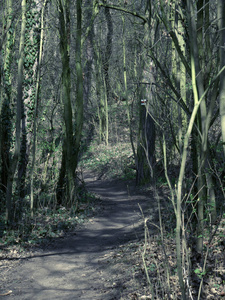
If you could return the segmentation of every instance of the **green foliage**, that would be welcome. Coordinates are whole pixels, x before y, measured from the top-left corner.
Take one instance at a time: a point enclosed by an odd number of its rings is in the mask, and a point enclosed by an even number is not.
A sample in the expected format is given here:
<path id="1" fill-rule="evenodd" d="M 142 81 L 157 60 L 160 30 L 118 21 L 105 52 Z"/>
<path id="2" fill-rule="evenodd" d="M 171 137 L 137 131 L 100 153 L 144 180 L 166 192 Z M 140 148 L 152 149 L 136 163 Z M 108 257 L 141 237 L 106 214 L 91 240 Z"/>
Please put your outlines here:
<path id="1" fill-rule="evenodd" d="M 156 269 L 157 268 L 155 264 L 153 263 L 151 263 L 150 266 L 147 267 L 147 270 L 151 270 L 149 271 L 154 272 Z"/>
<path id="2" fill-rule="evenodd" d="M 49 242 L 53 238 L 64 236 L 66 232 L 71 231 L 78 225 L 86 221 L 87 222 L 89 217 L 95 213 L 95 209 L 93 205 L 93 201 L 96 201 L 95 197 L 89 193 L 87 194 L 88 202 L 79 204 L 80 206 L 67 209 L 65 207 L 61 207 L 55 211 L 47 207 L 39 209 L 36 212 L 34 218 L 31 217 L 28 211 L 23 214 L 23 218 L 18 224 L 14 224 L 14 228 L 10 229 L 5 226 L 1 227 L 1 223 L 4 225 L 4 219 L 0 218 L 0 234 L 2 227 L 3 229 L 2 236 L 0 235 L 0 244 L 4 247 L 9 247 L 15 245 L 19 245 L 26 248 L 32 246 Z"/>
<path id="3" fill-rule="evenodd" d="M 201 269 L 198 268 L 194 270 L 194 272 L 201 280 L 203 276 L 206 275 L 206 271 L 203 272 Z"/>
<path id="4" fill-rule="evenodd" d="M 167 182 L 165 178 L 165 177 L 160 176 L 158 177 L 157 178 L 157 184 L 156 182 L 157 186 L 161 187 L 164 186 L 164 187 L 167 186 L 168 183 Z"/>
<path id="5" fill-rule="evenodd" d="M 86 168 L 91 170 L 98 174 L 99 177 L 112 178 L 119 178 L 127 180 L 128 179 L 134 179 L 136 171 L 135 170 L 135 164 L 131 149 L 130 143 L 119 143 L 116 145 L 104 146 L 106 145 L 98 145 L 94 143 L 89 146 L 89 148 L 83 154 L 80 164 Z"/>

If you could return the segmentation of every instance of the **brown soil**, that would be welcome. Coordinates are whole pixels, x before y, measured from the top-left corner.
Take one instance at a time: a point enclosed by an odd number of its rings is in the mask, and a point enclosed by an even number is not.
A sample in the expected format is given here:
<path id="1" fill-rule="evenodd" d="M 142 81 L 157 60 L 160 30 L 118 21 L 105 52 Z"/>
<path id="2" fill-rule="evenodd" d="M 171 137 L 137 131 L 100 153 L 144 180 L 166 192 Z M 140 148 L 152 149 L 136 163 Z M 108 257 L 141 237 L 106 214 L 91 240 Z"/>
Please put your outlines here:
<path id="1" fill-rule="evenodd" d="M 28 255 L 24 258 L 12 263 L 7 260 L 2 261 L 0 268 L 1 275 L 0 282 L 0 294 L 9 293 L 0 298 L 6 298 L 24 300 L 70 299 L 101 300 L 126 299 L 149 299 L 149 292 L 145 280 L 145 276 L 136 257 L 140 257 L 138 244 L 142 242 L 144 233 L 143 220 L 139 206 L 155 221 L 157 217 L 157 203 L 152 197 L 136 194 L 134 183 L 130 182 L 99 180 L 90 175 L 85 175 L 85 183 L 90 191 L 100 196 L 102 208 L 99 213 L 83 226 L 64 238 L 58 238 L 46 249 L 41 249 Z"/>

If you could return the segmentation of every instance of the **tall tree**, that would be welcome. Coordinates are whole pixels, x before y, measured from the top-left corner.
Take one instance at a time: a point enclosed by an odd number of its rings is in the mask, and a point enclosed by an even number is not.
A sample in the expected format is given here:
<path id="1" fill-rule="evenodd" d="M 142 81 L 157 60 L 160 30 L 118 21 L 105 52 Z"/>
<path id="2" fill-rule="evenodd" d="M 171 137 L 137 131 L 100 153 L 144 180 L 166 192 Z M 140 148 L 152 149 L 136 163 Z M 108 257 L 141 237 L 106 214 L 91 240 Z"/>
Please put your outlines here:
<path id="1" fill-rule="evenodd" d="M 154 83 L 153 75 L 150 76 L 151 70 L 151 60 L 148 53 L 148 46 L 150 42 L 151 34 L 151 30 L 149 26 L 151 18 L 151 4 L 146 5 L 146 9 L 145 13 L 147 18 L 149 18 L 149 22 L 144 23 L 144 35 L 143 37 L 146 54 L 141 57 L 141 65 L 142 73 L 141 80 L 139 84 L 139 93 L 138 97 L 139 103 L 139 129 L 138 134 L 137 157 L 137 173 L 136 180 L 137 184 L 143 184 L 147 182 L 152 181 L 154 176 L 155 152 L 155 126 L 153 118 L 153 112 L 149 110 L 151 110 L 151 104 L 152 100 L 151 90 L 149 94 L 147 91 Z M 142 100 L 146 101 L 146 103 L 141 103 Z"/>
<path id="2" fill-rule="evenodd" d="M 63 148 L 63 156 L 66 160 L 62 160 L 61 170 L 62 176 L 62 180 L 66 179 L 66 200 L 67 206 L 71 202 L 74 190 L 74 177 L 75 167 L 74 154 L 73 143 L 74 139 L 73 132 L 73 117 L 71 101 L 71 81 L 70 58 L 70 0 L 60 0 L 57 1 L 59 17 L 60 44 L 60 51 L 62 63 L 62 86 L 63 90 L 62 94 L 62 98 L 64 110 L 65 134 L 65 145 Z M 62 181 L 59 185 L 63 185 Z"/>
<path id="3" fill-rule="evenodd" d="M 15 174 L 19 158 L 20 150 L 21 123 L 23 94 L 23 86 L 22 88 L 23 80 L 23 72 L 24 50 L 25 33 L 26 25 L 26 0 L 22 0 L 21 3 L 22 14 L 21 21 L 21 29 L 19 49 L 18 71 L 17 80 L 17 97 L 16 128 L 15 147 L 13 156 L 10 162 L 8 173 L 7 185 L 6 200 L 6 222 L 11 223 L 13 219 L 12 200 L 12 194 L 14 179 Z"/>
<path id="4" fill-rule="evenodd" d="M 77 16 L 76 33 L 76 54 L 75 58 L 76 62 L 76 74 L 77 78 L 76 85 L 76 99 L 75 120 L 75 140 L 74 144 L 75 148 L 75 158 L 74 156 L 75 164 L 75 171 L 77 167 L 79 154 L 82 135 L 83 125 L 83 116 L 84 112 L 83 97 L 83 81 L 82 60 L 82 0 L 77 0 L 76 7 Z"/>
<path id="5" fill-rule="evenodd" d="M 2 79 L 1 100 L 1 106 L 0 113 L 1 119 L 0 126 L 1 136 L 0 134 L 1 145 L 0 149 L 1 153 L 2 168 L 1 169 L 1 184 L 0 188 L 5 194 L 7 185 L 8 175 L 8 170 L 10 157 L 11 135 L 12 126 L 11 123 L 12 116 L 11 105 L 12 101 L 11 97 L 12 91 L 12 66 L 13 56 L 14 34 L 13 29 L 9 30 L 9 26 L 11 25 L 12 13 L 12 1 L 6 1 L 6 18 L 5 22 L 4 27 L 8 29 L 6 33 L 4 47 L 3 49 L 4 53 L 4 57 L 2 69 L 3 73 Z"/>
<path id="6" fill-rule="evenodd" d="M 220 36 L 220 46 L 219 50 L 220 62 L 220 69 L 222 69 L 225 65 L 225 4 L 223 0 L 218 0 L 218 25 Z M 222 133 L 223 147 L 224 157 L 225 155 L 225 71 L 224 69 L 220 76 L 219 98 L 220 108 L 220 116 Z"/>
<path id="7" fill-rule="evenodd" d="M 66 183 L 66 203 L 68 206 L 72 205 L 75 194 L 75 173 L 78 162 L 78 158 L 82 133 L 83 123 L 83 78 L 81 60 L 81 42 L 82 20 L 82 10 L 81 1 L 76 2 L 77 19 L 76 38 L 76 54 L 75 58 L 76 70 L 76 79 L 77 77 L 76 86 L 75 123 L 75 133 L 73 129 L 73 114 L 71 102 L 71 81 L 70 58 L 70 40 L 71 36 L 70 27 L 71 27 L 70 20 L 70 0 L 59 0 L 57 2 L 59 17 L 60 45 L 60 49 L 62 64 L 62 85 L 63 89 L 62 94 L 62 98 L 64 111 L 65 133 L 65 137 L 63 149 L 61 169 L 59 179 L 59 183 L 58 187 L 59 191 L 58 196 L 58 201 L 60 204 L 62 195 L 60 189 L 62 192 L 64 183 Z"/>
<path id="8" fill-rule="evenodd" d="M 31 171 L 30 175 L 31 179 L 30 188 L 30 204 L 31 214 L 33 217 L 34 201 L 34 172 L 35 164 L 36 154 L 37 126 L 38 106 L 38 101 L 40 89 L 41 73 L 41 65 L 43 52 L 44 32 L 44 14 L 47 0 L 44 0 L 44 2 L 41 11 L 40 32 L 40 37 L 39 54 L 37 64 L 37 70 L 36 87 L 35 92 L 34 107 L 33 134 L 33 143 L 32 154 Z"/>
<path id="9" fill-rule="evenodd" d="M 103 119 L 105 123 L 104 125 L 105 137 L 105 141 L 106 145 L 108 145 L 108 141 L 109 137 L 108 138 L 109 133 L 108 124 L 109 120 L 108 119 L 108 103 L 110 98 L 111 92 L 110 81 L 109 72 L 110 62 L 110 58 L 112 54 L 112 47 L 113 27 L 113 23 L 112 18 L 109 7 L 105 7 L 104 10 L 106 20 L 107 24 L 107 30 L 106 45 L 104 54 L 103 59 L 103 65 L 104 85 L 104 99 L 102 104 L 104 111 L 104 119 Z"/>
<path id="10" fill-rule="evenodd" d="M 27 171 L 29 171 L 29 157 L 30 153 L 32 136 L 31 132 L 33 129 L 35 104 L 36 82 L 37 80 L 38 56 L 40 40 L 39 35 L 39 19 L 41 7 L 37 2 L 33 0 L 27 4 L 26 21 L 25 45 L 24 54 L 24 79 L 23 86 L 24 90 L 22 107 L 21 134 L 21 138 L 20 157 L 18 167 L 18 178 L 17 183 L 18 199 L 17 201 L 18 205 L 16 214 L 19 219 L 21 215 L 24 204 L 24 198 L 26 194 L 27 190 Z"/>

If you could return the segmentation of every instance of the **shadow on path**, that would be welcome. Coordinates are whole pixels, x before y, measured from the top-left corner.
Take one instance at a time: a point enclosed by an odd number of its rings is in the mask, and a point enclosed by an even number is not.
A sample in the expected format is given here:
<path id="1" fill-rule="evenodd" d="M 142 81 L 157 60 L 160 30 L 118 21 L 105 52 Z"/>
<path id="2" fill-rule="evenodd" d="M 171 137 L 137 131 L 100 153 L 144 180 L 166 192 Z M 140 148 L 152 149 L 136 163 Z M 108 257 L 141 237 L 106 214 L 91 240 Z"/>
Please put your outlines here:
<path id="1" fill-rule="evenodd" d="M 9 299 L 35 299 L 39 300 L 56 299 L 111 300 L 120 298 L 123 292 L 123 287 L 119 277 L 127 270 L 121 269 L 114 272 L 107 263 L 107 257 L 114 252 L 116 247 L 125 244 L 129 241 L 134 241 L 140 239 L 144 235 L 142 218 L 138 204 L 139 203 L 144 211 L 148 211 L 153 217 L 156 213 L 156 204 L 153 199 L 149 199 L 144 196 L 134 194 L 135 190 L 132 183 L 128 184 L 116 181 L 101 181 L 93 180 L 93 177 L 85 175 L 85 180 L 88 190 L 100 196 L 103 207 L 102 211 L 89 222 L 75 233 L 75 234 L 62 239 L 57 239 L 51 247 L 46 251 L 35 253 L 33 257 L 29 258 L 14 270 L 13 276 L 13 280 L 8 287 L 14 292 Z"/>

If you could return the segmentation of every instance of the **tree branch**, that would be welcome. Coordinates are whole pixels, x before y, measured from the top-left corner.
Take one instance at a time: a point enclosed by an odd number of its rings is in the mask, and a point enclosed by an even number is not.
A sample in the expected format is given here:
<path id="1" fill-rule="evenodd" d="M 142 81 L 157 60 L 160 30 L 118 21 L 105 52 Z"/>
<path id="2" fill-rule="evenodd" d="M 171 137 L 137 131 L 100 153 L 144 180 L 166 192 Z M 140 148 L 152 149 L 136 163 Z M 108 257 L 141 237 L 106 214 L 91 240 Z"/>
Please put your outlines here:
<path id="1" fill-rule="evenodd" d="M 121 11 L 128 14 L 132 15 L 139 18 L 146 23 L 147 21 L 147 19 L 143 16 L 134 11 L 129 11 L 128 9 L 118 6 L 111 5 L 104 3 L 102 3 L 102 2 L 98 4 L 100 8 L 102 5 L 102 7 L 106 7 L 107 8 L 116 10 Z"/>

